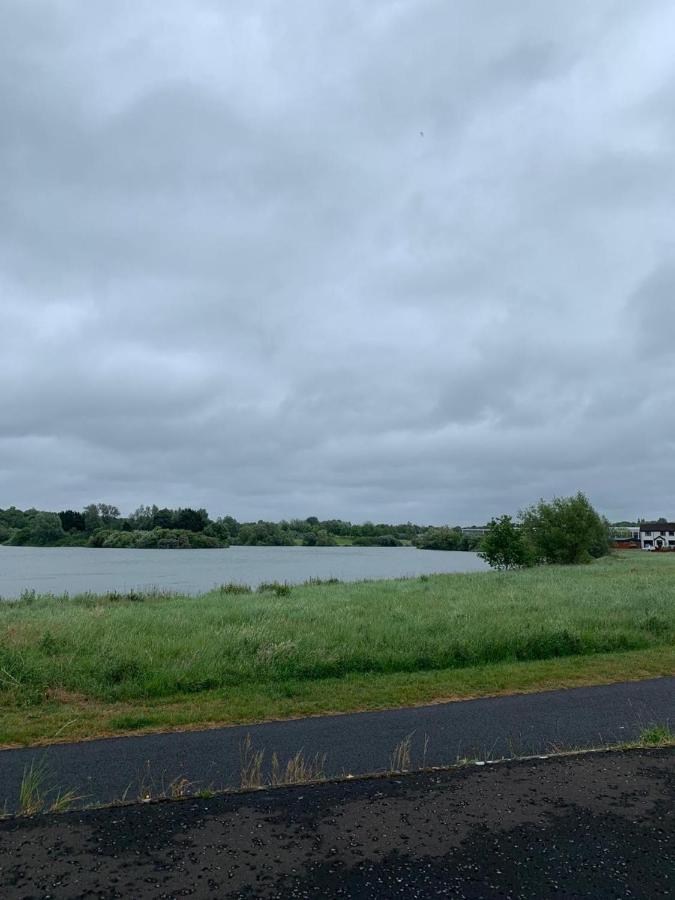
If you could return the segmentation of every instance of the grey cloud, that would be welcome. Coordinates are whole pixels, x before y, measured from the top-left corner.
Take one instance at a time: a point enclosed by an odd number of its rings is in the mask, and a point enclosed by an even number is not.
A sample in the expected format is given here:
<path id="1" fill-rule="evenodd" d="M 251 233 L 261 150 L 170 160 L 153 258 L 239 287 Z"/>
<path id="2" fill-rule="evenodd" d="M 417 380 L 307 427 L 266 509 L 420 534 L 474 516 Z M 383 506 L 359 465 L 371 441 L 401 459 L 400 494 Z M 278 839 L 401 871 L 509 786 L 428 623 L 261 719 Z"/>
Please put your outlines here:
<path id="1" fill-rule="evenodd" d="M 675 307 L 670 298 L 673 275 L 671 55 L 667 40 L 675 15 L 665 0 L 576 3 L 502 2 L 297 3 L 123 2 L 109 8 L 69 1 L 25 3 L 6 3 L 0 46 L 0 377 L 0 505 L 76 506 L 103 498 L 129 509 L 141 502 L 196 504 L 239 517 L 337 515 L 353 518 L 478 521 L 545 496 L 583 489 L 611 516 L 673 513 L 663 486 L 672 480 Z"/>
<path id="2" fill-rule="evenodd" d="M 675 259 L 666 261 L 656 267 L 630 296 L 627 313 L 630 318 L 635 324 L 637 349 L 640 354 L 651 360 L 653 374 L 660 381 L 664 381 L 663 387 L 669 391 L 675 350 Z M 675 244 L 672 249 L 675 253 Z"/>

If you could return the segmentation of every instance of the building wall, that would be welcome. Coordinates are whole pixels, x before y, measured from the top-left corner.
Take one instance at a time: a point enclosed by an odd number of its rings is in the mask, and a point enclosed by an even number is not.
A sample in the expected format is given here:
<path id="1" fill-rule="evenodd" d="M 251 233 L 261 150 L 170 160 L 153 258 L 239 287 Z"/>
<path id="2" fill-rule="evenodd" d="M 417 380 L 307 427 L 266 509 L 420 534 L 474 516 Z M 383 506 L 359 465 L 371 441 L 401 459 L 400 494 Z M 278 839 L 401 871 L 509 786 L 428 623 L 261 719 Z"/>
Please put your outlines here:
<path id="1" fill-rule="evenodd" d="M 656 529 L 646 531 L 640 530 L 640 545 L 642 549 L 658 547 L 657 538 L 661 539 L 664 547 L 675 548 L 675 531 L 666 529 Z"/>

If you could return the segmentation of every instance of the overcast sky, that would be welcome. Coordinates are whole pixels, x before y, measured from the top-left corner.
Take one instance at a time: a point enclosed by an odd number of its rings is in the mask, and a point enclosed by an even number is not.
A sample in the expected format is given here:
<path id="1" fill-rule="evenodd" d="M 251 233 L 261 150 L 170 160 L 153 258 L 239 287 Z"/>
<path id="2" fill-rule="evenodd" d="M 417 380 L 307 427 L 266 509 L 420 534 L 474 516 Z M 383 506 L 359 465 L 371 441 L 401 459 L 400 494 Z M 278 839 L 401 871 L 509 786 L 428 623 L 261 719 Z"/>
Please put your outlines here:
<path id="1" fill-rule="evenodd" d="M 106 500 L 129 512 L 141 503 L 201 506 L 242 519 L 306 516 L 472 523 L 534 501 L 583 489 L 610 518 L 675 514 L 675 5 L 669 0 L 392 0 L 388 2 L 212 0 L 2 0 L 0 42 L 0 506 L 59 508 Z"/>

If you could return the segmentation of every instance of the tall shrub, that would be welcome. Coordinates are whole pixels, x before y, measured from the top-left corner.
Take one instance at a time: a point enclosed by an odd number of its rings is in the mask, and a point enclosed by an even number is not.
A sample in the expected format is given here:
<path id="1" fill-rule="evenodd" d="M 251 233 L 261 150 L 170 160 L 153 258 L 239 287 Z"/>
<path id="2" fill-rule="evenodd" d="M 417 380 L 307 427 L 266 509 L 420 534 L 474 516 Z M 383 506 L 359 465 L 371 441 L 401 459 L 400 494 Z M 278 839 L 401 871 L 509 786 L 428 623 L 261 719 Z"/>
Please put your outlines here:
<path id="1" fill-rule="evenodd" d="M 542 501 L 520 512 L 523 535 L 538 560 L 550 563 L 570 564 L 588 562 L 592 558 L 606 555 L 609 551 L 609 524 L 593 507 L 588 499 L 581 491 L 574 496 L 566 498 L 556 498 L 549 502 Z"/>
<path id="2" fill-rule="evenodd" d="M 492 519 L 488 524 L 486 532 L 482 540 L 478 555 L 484 559 L 491 567 L 503 570 L 518 568 L 532 564 L 532 555 L 527 545 L 521 528 L 514 524 L 509 515 L 503 515 L 497 519 Z"/>

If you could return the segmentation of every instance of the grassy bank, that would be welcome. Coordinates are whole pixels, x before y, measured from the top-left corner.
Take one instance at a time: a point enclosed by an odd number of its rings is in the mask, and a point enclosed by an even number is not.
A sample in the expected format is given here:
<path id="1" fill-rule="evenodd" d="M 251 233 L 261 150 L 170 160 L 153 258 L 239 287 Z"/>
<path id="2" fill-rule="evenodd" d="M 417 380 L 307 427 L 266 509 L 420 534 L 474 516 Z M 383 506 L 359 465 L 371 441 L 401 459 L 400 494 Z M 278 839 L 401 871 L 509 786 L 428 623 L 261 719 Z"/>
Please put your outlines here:
<path id="1" fill-rule="evenodd" d="M 574 569 L 551 567 L 516 572 L 422 577 L 409 580 L 302 586 L 285 595 L 212 592 L 198 598 L 161 596 L 41 598 L 0 605 L 0 743 L 9 744 L 145 729 L 229 722 L 429 701 L 450 696 L 459 697 L 669 674 L 675 669 L 675 555 L 627 553 Z"/>

